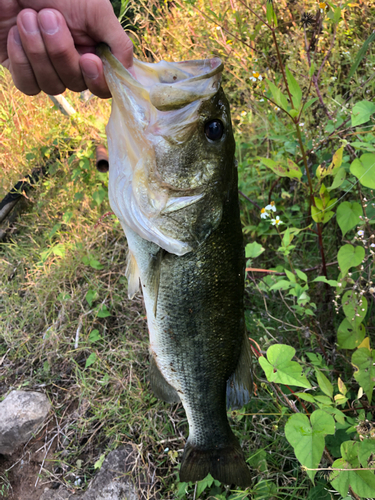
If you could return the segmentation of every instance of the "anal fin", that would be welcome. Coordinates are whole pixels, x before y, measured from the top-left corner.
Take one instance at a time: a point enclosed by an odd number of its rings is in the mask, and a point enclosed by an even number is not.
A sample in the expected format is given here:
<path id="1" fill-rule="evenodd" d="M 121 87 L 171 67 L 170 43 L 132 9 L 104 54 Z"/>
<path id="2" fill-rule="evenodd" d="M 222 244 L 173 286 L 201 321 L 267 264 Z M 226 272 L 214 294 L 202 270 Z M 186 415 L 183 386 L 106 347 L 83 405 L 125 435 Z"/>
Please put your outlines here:
<path id="1" fill-rule="evenodd" d="M 159 369 L 154 358 L 152 354 L 150 354 L 150 383 L 151 389 L 155 396 L 164 401 L 168 403 L 178 403 L 180 400 L 179 396 L 177 392 L 166 380 Z"/>
<path id="2" fill-rule="evenodd" d="M 239 408 L 246 404 L 250 400 L 253 389 L 252 364 L 252 355 L 249 341 L 245 332 L 242 344 L 240 356 L 236 369 L 227 381 L 227 407 L 232 409 Z"/>

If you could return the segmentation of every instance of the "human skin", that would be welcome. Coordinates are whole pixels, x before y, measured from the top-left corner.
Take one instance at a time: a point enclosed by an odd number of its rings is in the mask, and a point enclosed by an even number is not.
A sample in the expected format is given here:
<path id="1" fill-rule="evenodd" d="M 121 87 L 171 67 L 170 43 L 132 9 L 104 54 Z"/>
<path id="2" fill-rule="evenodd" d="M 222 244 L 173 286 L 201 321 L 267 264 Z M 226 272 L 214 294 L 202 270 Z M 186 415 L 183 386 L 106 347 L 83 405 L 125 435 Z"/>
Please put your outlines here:
<path id="1" fill-rule="evenodd" d="M 92 93 L 102 98 L 110 97 L 110 93 L 104 77 L 102 61 L 95 55 L 95 47 L 100 42 L 105 42 L 110 46 L 114 55 L 131 71 L 133 58 L 133 45 L 118 21 L 108 0 L 0 0 L 0 64 L 9 69 L 16 87 L 27 95 L 36 95 L 41 91 L 53 95 L 60 94 L 67 88 L 74 91 L 82 91 L 88 88 Z"/>

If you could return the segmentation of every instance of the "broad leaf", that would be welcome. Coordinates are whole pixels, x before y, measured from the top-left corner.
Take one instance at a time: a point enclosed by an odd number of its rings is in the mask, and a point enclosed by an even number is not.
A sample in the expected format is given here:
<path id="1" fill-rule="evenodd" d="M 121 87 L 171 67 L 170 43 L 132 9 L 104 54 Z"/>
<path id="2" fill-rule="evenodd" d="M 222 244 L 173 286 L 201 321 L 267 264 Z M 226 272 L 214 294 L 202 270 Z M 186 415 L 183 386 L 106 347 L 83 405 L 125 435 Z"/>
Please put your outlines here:
<path id="1" fill-rule="evenodd" d="M 343 278 L 351 267 L 355 267 L 361 264 L 365 256 L 365 251 L 363 247 L 359 246 L 355 247 L 349 244 L 346 244 L 340 248 L 337 256 L 340 269 L 341 269 Z"/>
<path id="2" fill-rule="evenodd" d="M 94 353 L 93 353 L 87 358 L 86 362 L 85 367 L 86 368 L 92 365 L 97 359 L 97 355 Z"/>
<path id="3" fill-rule="evenodd" d="M 342 162 L 343 154 L 343 148 L 341 147 L 334 153 L 331 164 L 326 168 L 322 168 L 319 164 L 319 166 L 316 171 L 316 175 L 319 179 L 329 175 L 335 175 L 338 171 L 341 166 Z"/>
<path id="4" fill-rule="evenodd" d="M 260 157 L 259 159 L 263 162 L 262 163 L 272 170 L 275 173 L 281 177 L 298 178 L 302 178 L 302 173 L 300 169 L 293 161 L 288 158 L 287 161 L 287 165 L 286 165 L 279 161 L 277 162 L 271 159 L 265 158 Z"/>
<path id="5" fill-rule="evenodd" d="M 263 356 L 258 359 L 265 373 L 268 380 L 272 382 L 307 388 L 311 388 L 311 386 L 305 375 L 302 374 L 302 367 L 296 362 L 291 361 L 291 360 L 295 353 L 295 349 L 290 346 L 279 344 L 268 347 L 267 354 L 268 360 Z"/>
<path id="6" fill-rule="evenodd" d="M 360 462 L 363 467 L 367 467 L 369 466 L 368 462 L 371 455 L 375 453 L 375 443 L 373 439 L 369 438 L 370 439 L 366 439 L 361 442 L 359 447 L 358 456 Z"/>
<path id="7" fill-rule="evenodd" d="M 325 442 L 324 437 L 328 434 L 334 434 L 335 430 L 335 425 L 333 417 L 322 410 L 316 410 L 311 414 L 310 421 L 307 416 L 299 413 L 291 416 L 288 420 L 285 426 L 285 436 L 294 449 L 295 455 L 302 465 L 310 469 L 314 469 L 318 467 L 324 450 Z M 313 470 L 306 470 L 312 482 L 317 471 Z"/>
<path id="8" fill-rule="evenodd" d="M 370 405 L 372 400 L 372 395 L 373 389 L 375 385 L 375 350 L 371 351 L 365 348 L 358 348 L 353 354 L 352 359 L 352 363 L 357 370 L 354 374 L 355 378 L 366 394 Z"/>
<path id="9" fill-rule="evenodd" d="M 355 159 L 352 163 L 350 167 L 350 171 L 359 181 L 363 186 L 375 189 L 375 153 L 365 153 L 359 159 Z"/>
<path id="10" fill-rule="evenodd" d="M 331 186 L 327 188 L 328 190 L 329 191 L 330 191 L 339 187 L 343 183 L 346 178 L 346 171 L 344 168 L 340 168 L 337 172 L 334 178 L 333 182 Z"/>
<path id="11" fill-rule="evenodd" d="M 358 347 L 366 335 L 366 331 L 364 325 L 357 321 L 352 322 L 345 318 L 340 324 L 338 328 L 337 335 L 337 341 L 340 348 L 345 349 L 354 349 Z"/>
<path id="12" fill-rule="evenodd" d="M 332 472 L 330 478 L 332 486 L 344 497 L 348 494 L 349 486 L 351 487 L 356 494 L 362 498 L 375 498 L 375 476 L 372 471 L 360 470 L 348 470 L 351 469 L 358 469 L 360 465 L 358 458 L 358 454 L 360 443 L 352 441 L 346 441 L 342 443 L 340 450 L 341 450 L 342 458 L 338 459 L 332 464 L 332 468 L 343 469 L 349 469 L 347 470 L 338 470 Z"/>
<path id="13" fill-rule="evenodd" d="M 319 276 L 312 281 L 314 282 L 323 282 L 328 284 L 333 287 L 337 287 L 338 285 L 338 281 L 334 280 L 329 280 L 323 276 Z"/>
<path id="14" fill-rule="evenodd" d="M 340 228 L 342 232 L 343 236 L 351 229 L 360 224 L 361 221 L 360 218 L 363 214 L 362 208 L 360 204 L 356 202 L 351 202 L 345 201 L 340 204 L 337 209 L 337 221 Z"/>
<path id="15" fill-rule="evenodd" d="M 245 252 L 246 258 L 255 258 L 262 254 L 265 250 L 262 246 L 262 245 L 254 241 L 254 242 L 247 244 L 245 248 Z"/>
<path id="16" fill-rule="evenodd" d="M 349 321 L 354 322 L 352 321 L 362 322 L 366 315 L 368 306 L 367 299 L 351 289 L 344 294 L 342 298 L 342 302 L 343 310 L 345 315 Z"/>
<path id="17" fill-rule="evenodd" d="M 372 114 L 375 113 L 375 104 L 369 101 L 364 100 L 359 102 L 354 105 L 352 112 L 351 122 L 353 127 L 360 125 L 369 121 Z"/>

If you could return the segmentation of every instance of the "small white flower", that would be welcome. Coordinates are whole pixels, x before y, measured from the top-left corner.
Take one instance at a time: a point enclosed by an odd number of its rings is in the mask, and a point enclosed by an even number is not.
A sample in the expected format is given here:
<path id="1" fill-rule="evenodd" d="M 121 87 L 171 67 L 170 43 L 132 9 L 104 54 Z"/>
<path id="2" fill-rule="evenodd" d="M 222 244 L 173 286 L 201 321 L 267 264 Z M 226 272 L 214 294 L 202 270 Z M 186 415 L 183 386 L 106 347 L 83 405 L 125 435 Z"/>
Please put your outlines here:
<path id="1" fill-rule="evenodd" d="M 261 218 L 263 219 L 267 219 L 265 218 L 269 217 L 269 215 L 265 208 L 262 208 L 261 211 Z"/>
<path id="2" fill-rule="evenodd" d="M 363 236 L 364 234 L 364 230 L 360 230 L 356 233 L 360 236 Z"/>
<path id="3" fill-rule="evenodd" d="M 370 247 L 375 248 L 375 243 L 371 243 Z"/>
<path id="4" fill-rule="evenodd" d="M 277 210 L 274 202 L 272 201 L 270 204 L 265 207 L 266 212 L 267 211 L 271 211 L 276 212 L 276 210 Z"/>
<path id="5" fill-rule="evenodd" d="M 306 124 L 304 123 L 299 123 L 299 126 L 302 127 Z"/>
<path id="6" fill-rule="evenodd" d="M 258 80 L 254 77 L 252 76 L 248 79 L 251 81 L 255 82 Z"/>
<path id="7" fill-rule="evenodd" d="M 264 99 L 262 98 L 258 100 L 260 101 L 258 102 L 264 102 Z"/>
<path id="8" fill-rule="evenodd" d="M 263 79 L 263 78 L 260 74 L 258 77 L 259 82 L 260 81 L 264 80 Z"/>
<path id="9" fill-rule="evenodd" d="M 271 220 L 273 226 L 274 225 L 278 225 L 283 224 L 283 221 L 280 220 L 279 216 L 276 216 L 276 218 Z"/>

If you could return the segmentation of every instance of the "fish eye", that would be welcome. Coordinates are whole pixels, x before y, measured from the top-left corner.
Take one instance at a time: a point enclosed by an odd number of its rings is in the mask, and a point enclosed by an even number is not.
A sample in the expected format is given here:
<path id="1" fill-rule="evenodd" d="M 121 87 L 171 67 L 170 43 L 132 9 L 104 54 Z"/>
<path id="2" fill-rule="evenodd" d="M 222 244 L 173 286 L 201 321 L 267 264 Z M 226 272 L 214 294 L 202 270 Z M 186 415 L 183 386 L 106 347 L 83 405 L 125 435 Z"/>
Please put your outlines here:
<path id="1" fill-rule="evenodd" d="M 210 140 L 213 141 L 217 141 L 221 139 L 223 135 L 224 131 L 224 127 L 223 123 L 219 120 L 218 119 L 214 119 L 209 121 L 205 123 L 204 129 L 206 137 Z"/>

